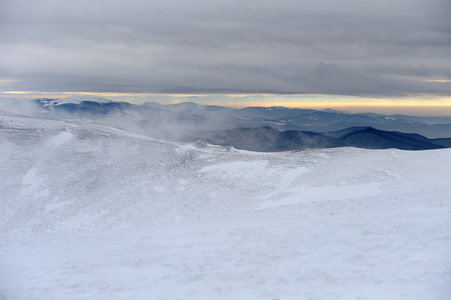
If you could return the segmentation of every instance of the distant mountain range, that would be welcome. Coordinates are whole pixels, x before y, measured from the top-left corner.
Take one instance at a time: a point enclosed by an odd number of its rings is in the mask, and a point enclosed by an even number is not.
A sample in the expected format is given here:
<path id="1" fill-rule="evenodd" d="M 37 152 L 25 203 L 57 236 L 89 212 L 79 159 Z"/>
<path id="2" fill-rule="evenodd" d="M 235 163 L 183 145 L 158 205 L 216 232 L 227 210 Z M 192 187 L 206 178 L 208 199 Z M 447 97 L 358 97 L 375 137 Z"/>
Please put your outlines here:
<path id="1" fill-rule="evenodd" d="M 394 148 L 408 150 L 421 150 L 451 147 L 451 117 L 421 117 L 401 115 L 385 115 L 369 113 L 361 113 L 355 114 L 327 109 L 319 110 L 278 107 L 248 107 L 240 109 L 226 107 L 201 105 L 188 102 L 171 105 L 165 105 L 149 102 L 139 105 L 86 96 L 80 96 L 61 99 L 37 99 L 32 102 L 35 109 L 28 109 L 32 116 L 48 119 L 67 119 L 75 121 L 82 119 L 89 122 L 107 125 L 161 139 L 173 141 L 188 142 L 203 140 L 213 144 L 231 146 L 240 149 L 256 151 L 279 151 L 348 146 L 372 149 L 381 149 Z"/>
<path id="2" fill-rule="evenodd" d="M 318 133 L 306 131 L 292 130 L 277 130 L 267 126 L 256 128 L 241 128 L 219 131 L 204 132 L 198 135 L 208 142 L 212 144 L 228 146 L 234 146 L 235 148 L 256 151 L 276 151 L 297 150 L 319 148 L 342 147 L 346 146 L 353 147 L 371 149 L 384 149 L 395 148 L 405 150 L 425 150 L 446 148 L 451 146 L 451 139 L 429 139 L 423 136 L 416 134 L 409 134 L 397 132 L 392 132 L 379 130 L 372 127 L 353 127 L 343 130 L 325 133 Z"/>

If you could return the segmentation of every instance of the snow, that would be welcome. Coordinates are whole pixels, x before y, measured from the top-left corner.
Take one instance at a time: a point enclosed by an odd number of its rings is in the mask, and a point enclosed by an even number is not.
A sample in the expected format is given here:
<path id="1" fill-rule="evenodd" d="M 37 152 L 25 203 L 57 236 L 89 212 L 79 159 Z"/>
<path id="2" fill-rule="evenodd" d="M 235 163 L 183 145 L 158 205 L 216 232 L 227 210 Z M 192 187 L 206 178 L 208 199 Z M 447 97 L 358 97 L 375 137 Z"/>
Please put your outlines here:
<path id="1" fill-rule="evenodd" d="M 75 96 L 70 96 L 66 98 L 54 99 L 53 99 L 47 102 L 49 103 L 44 104 L 44 106 L 56 105 L 71 104 L 79 104 L 85 101 L 87 101 L 106 104 L 104 103 L 111 103 L 112 101 L 99 97 L 94 97 L 87 95 L 77 95 Z"/>
<path id="2" fill-rule="evenodd" d="M 72 138 L 73 134 L 67 131 L 64 131 L 51 138 L 50 138 L 48 143 L 49 147 L 57 147 L 65 143 Z"/>
<path id="3" fill-rule="evenodd" d="M 39 185 L 39 184 L 42 180 L 36 176 L 37 169 L 36 168 L 33 168 L 29 169 L 23 178 L 22 181 L 24 184 L 28 184 L 32 186 L 34 186 Z"/>
<path id="4" fill-rule="evenodd" d="M 276 125 L 284 126 L 287 125 L 285 121 L 278 122 L 266 121 L 262 121 L 262 123 Z"/>
<path id="5" fill-rule="evenodd" d="M 178 144 L 161 141 L 102 126 L 2 116 L 0 123 L 0 299 L 449 299 L 451 295 L 451 202 L 451 149 L 423 151 L 375 150 L 343 148 L 281 153 L 257 153 L 201 143 Z"/>

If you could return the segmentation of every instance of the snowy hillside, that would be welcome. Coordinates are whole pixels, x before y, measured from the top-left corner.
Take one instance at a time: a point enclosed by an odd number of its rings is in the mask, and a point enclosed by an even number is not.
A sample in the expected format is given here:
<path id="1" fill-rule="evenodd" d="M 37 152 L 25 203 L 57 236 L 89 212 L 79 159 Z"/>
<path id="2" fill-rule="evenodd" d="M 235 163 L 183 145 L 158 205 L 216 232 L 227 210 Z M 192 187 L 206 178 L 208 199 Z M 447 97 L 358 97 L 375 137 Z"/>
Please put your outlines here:
<path id="1" fill-rule="evenodd" d="M 348 148 L 276 153 L 257 153 L 210 145 L 205 143 L 178 144 L 161 141 L 107 127 L 0 115 L 0 299 L 450 299 L 451 292 L 451 149 L 410 152 L 397 150 L 367 150 Z"/>
<path id="2" fill-rule="evenodd" d="M 68 104 L 80 104 L 85 101 L 99 103 L 99 104 L 103 104 L 112 103 L 112 101 L 100 97 L 96 97 L 79 95 L 77 96 L 71 96 L 66 98 L 52 99 L 39 99 L 42 103 L 43 101 L 43 106 L 63 105 Z"/>

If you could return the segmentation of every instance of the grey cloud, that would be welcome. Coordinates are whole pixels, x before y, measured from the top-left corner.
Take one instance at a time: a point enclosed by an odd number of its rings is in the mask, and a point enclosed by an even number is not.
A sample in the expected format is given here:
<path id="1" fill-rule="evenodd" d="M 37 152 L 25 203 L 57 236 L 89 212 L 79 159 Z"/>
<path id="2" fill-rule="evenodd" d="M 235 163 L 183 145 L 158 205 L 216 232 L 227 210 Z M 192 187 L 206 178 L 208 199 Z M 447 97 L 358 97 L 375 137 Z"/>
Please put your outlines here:
<path id="1" fill-rule="evenodd" d="M 419 80 L 438 77 L 449 79 L 451 44 L 450 20 L 444 11 L 450 6 L 442 0 L 370 1 L 347 0 L 343 1 L 209 1 L 203 0 L 181 1 L 111 1 L 97 0 L 69 2 L 45 0 L 41 1 L 5 0 L 0 8 L 0 79 L 25 79 L 10 86 L 20 90 L 122 92 L 213 93 L 264 93 L 314 93 L 354 95 L 396 95 L 437 92 L 451 96 L 451 86 L 444 84 L 437 86 Z"/>

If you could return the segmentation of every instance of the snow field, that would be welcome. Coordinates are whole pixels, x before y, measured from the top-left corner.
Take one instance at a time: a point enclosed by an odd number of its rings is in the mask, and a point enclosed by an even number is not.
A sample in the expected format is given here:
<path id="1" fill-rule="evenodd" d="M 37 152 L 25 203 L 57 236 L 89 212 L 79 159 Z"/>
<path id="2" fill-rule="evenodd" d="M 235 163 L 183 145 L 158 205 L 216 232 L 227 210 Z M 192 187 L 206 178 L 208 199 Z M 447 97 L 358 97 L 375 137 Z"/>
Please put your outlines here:
<path id="1" fill-rule="evenodd" d="M 451 184 L 451 150 L 441 150 L 411 152 L 395 150 L 374 151 L 348 148 L 279 153 L 256 153 L 202 144 L 172 144 L 100 126 L 11 117 L 0 117 L 0 146 L 0 299 L 449 299 L 451 295 Z"/>

